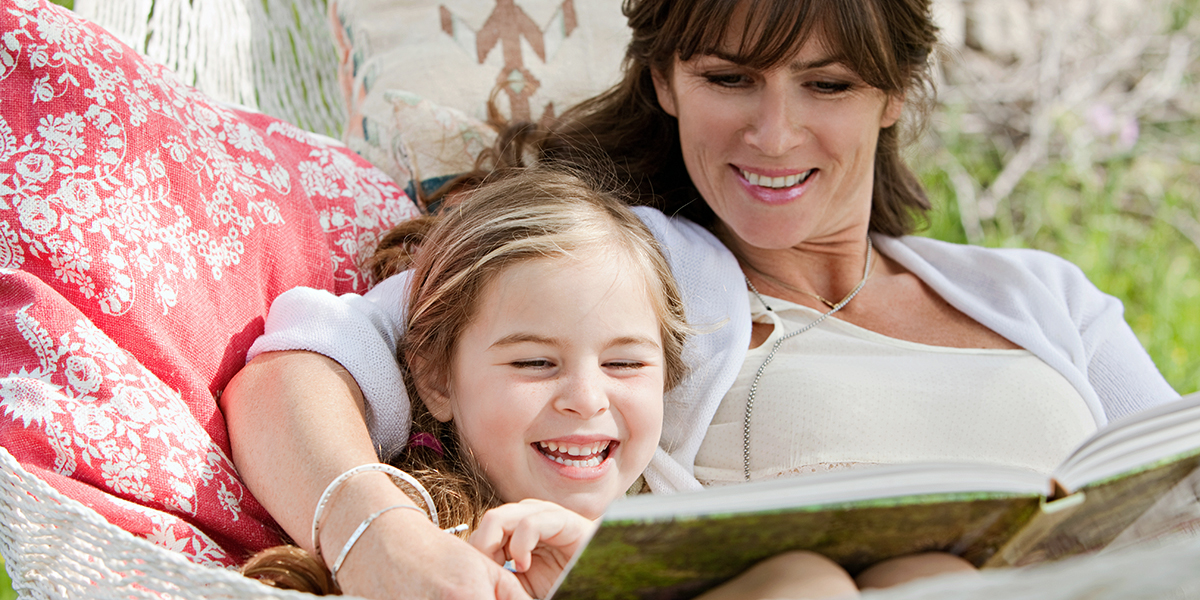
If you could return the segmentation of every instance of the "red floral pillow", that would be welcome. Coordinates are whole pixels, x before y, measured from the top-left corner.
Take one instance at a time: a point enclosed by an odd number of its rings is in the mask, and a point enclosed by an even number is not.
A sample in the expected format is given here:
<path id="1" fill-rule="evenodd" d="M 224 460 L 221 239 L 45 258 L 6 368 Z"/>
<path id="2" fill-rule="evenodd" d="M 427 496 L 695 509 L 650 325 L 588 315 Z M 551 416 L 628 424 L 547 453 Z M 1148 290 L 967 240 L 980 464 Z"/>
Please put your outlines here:
<path id="1" fill-rule="evenodd" d="M 274 297 L 293 286 L 308 286 L 342 293 L 366 288 L 355 262 L 383 230 L 418 213 L 407 197 L 390 179 L 338 143 L 272 118 L 221 104 L 182 84 L 168 70 L 136 54 L 102 29 L 42 0 L 0 0 L 0 305 L 0 442 L 30 471 L 103 514 L 110 522 L 204 563 L 233 564 L 250 552 L 279 541 L 275 525 L 237 477 L 217 396 L 244 361 Z"/>

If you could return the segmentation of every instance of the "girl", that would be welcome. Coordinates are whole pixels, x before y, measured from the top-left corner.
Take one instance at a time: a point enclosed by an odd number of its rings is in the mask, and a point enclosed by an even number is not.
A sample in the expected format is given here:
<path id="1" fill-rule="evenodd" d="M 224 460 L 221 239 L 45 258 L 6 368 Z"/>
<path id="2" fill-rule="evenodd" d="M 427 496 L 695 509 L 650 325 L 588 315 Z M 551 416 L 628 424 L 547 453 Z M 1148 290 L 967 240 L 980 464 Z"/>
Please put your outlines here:
<path id="1" fill-rule="evenodd" d="M 399 472 L 382 465 L 356 466 L 330 485 L 314 519 L 314 541 L 325 501 L 338 502 L 338 485 L 361 473 L 384 470 L 437 525 L 464 536 L 476 550 L 502 564 L 509 560 L 526 594 L 542 599 L 610 502 L 632 489 L 653 454 L 662 429 L 663 393 L 675 387 L 684 375 L 683 348 L 688 332 L 680 293 L 654 237 L 636 215 L 613 195 L 600 192 L 573 174 L 545 169 L 513 169 L 479 188 L 443 216 L 406 223 L 389 232 L 366 267 L 376 282 L 407 269 L 406 332 L 397 357 L 405 368 L 413 426 L 406 450 L 393 461 Z M 825 597 L 854 592 L 854 583 L 841 567 L 811 552 L 792 552 L 768 560 L 702 598 Z M 337 593 L 337 570 L 372 523 L 415 507 L 395 504 L 368 516 L 334 559 L 317 546 L 315 556 L 295 546 L 280 546 L 255 555 L 243 568 L 243 573 L 275 586 L 320 594 Z"/>
<path id="2" fill-rule="evenodd" d="M 408 449 L 393 462 L 417 481 L 396 481 L 440 527 L 459 526 L 472 545 L 502 563 L 510 558 L 527 593 L 542 598 L 607 505 L 633 485 L 653 455 L 661 430 L 663 393 L 676 385 L 683 376 L 682 349 L 687 330 L 680 295 L 654 237 L 623 202 L 570 174 L 537 169 L 520 171 L 483 186 L 441 217 L 413 221 L 390 231 L 366 267 L 377 282 L 408 269 L 407 326 L 399 352 L 410 393 L 413 428 Z M 319 548 L 314 556 L 294 547 L 273 548 L 253 558 L 243 572 L 280 586 L 325 594 L 336 590 L 337 571 L 359 537 L 354 535 L 341 551 Z M 366 535 L 371 523 L 407 512 L 394 505 L 367 518 L 357 535 Z M 326 501 L 338 503 L 337 485 L 331 485 Z M 351 471 L 385 470 L 376 465 Z"/>

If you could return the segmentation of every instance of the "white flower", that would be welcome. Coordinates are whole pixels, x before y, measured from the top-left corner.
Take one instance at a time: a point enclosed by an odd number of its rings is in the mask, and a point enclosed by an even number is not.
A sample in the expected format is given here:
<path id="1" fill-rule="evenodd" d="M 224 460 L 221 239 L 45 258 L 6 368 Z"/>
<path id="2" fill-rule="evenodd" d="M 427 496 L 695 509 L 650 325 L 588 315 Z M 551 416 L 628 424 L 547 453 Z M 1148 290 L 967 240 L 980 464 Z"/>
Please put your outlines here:
<path id="1" fill-rule="evenodd" d="M 77 158 L 84 152 L 86 146 L 81 136 L 84 126 L 83 117 L 74 112 L 69 112 L 60 117 L 49 115 L 40 118 L 37 130 L 46 142 L 44 148 L 50 153 Z"/>
<path id="2" fill-rule="evenodd" d="M 313 196 L 319 196 L 329 198 L 336 198 L 340 196 L 340 190 L 328 173 L 321 165 L 313 162 L 301 162 L 298 166 L 300 173 L 301 184 L 306 194 Z"/>
<path id="3" fill-rule="evenodd" d="M 163 315 L 168 314 L 169 309 L 174 307 L 178 301 L 178 295 L 172 286 L 161 277 L 159 277 L 154 287 L 154 293 L 159 302 L 163 307 Z"/>
<path id="4" fill-rule="evenodd" d="M 41 154 L 28 154 L 16 163 L 16 171 L 28 180 L 41 183 L 47 181 L 53 173 L 53 169 L 54 165 L 53 161 L 49 156 Z"/>
<path id="5" fill-rule="evenodd" d="M 114 391 L 111 404 L 121 414 L 135 422 L 144 424 L 153 421 L 157 416 L 157 411 L 151 402 L 148 393 L 143 389 L 126 385 L 120 385 Z"/>
<path id="6" fill-rule="evenodd" d="M 45 76 L 35 80 L 33 86 L 32 91 L 34 96 L 37 101 L 48 102 L 54 98 L 54 90 L 49 84 L 49 76 Z"/>
<path id="7" fill-rule="evenodd" d="M 21 225 L 32 233 L 39 236 L 49 233 L 57 222 L 57 215 L 50 207 L 48 200 L 39 196 L 32 196 L 23 199 L 18 210 Z"/>
<path id="8" fill-rule="evenodd" d="M 90 250 L 87 246 L 72 239 L 68 239 L 63 241 L 55 250 L 54 254 L 50 258 L 50 263 L 55 269 L 55 275 L 64 281 L 68 282 L 81 283 L 86 278 L 85 273 L 91 269 L 92 261 Z"/>
<path id="9" fill-rule="evenodd" d="M 84 356 L 73 355 L 66 358 L 66 375 L 71 386 L 79 392 L 85 394 L 98 390 L 102 382 L 102 375 L 99 368 L 92 358 Z"/>
<path id="10" fill-rule="evenodd" d="M 117 448 L 115 452 L 106 456 L 112 461 L 106 461 L 102 466 L 101 470 L 107 485 L 115 492 L 129 494 L 142 501 L 153 500 L 153 493 L 147 484 L 143 481 L 149 472 L 146 456 L 137 449 L 129 447 Z"/>
<path id="11" fill-rule="evenodd" d="M 14 421 L 20 419 L 27 429 L 32 423 L 41 426 L 47 421 L 52 419 L 54 414 L 60 414 L 64 412 L 53 399 L 61 395 L 61 387 L 28 374 L 22 369 L 17 373 L 0 380 L 0 407 L 3 407 L 6 415 L 11 417 Z"/>
<path id="12" fill-rule="evenodd" d="M 80 179 L 73 179 L 63 184 L 52 199 L 56 200 L 69 210 L 86 219 L 95 216 L 100 210 L 102 206 L 102 201 L 92 181 Z"/>
<path id="13" fill-rule="evenodd" d="M 186 161 L 189 153 L 188 148 L 180 141 L 176 138 L 173 137 L 162 143 L 164 147 L 166 147 L 171 158 L 177 162 L 181 163 Z"/>
<path id="14" fill-rule="evenodd" d="M 112 420 L 101 407 L 93 405 L 84 405 L 75 409 L 73 416 L 75 430 L 93 440 L 104 439 L 110 435 L 115 427 Z"/>
<path id="15" fill-rule="evenodd" d="M 231 491 L 227 488 L 224 482 L 222 482 L 218 491 L 218 498 L 222 506 L 232 514 L 232 520 L 237 521 L 240 516 L 241 510 L 239 498 Z"/>
<path id="16" fill-rule="evenodd" d="M 16 232 L 12 230 L 7 221 L 0 221 L 0 269 L 12 269 L 16 270 L 21 268 L 24 262 L 24 252 L 23 247 L 19 244 Z"/>

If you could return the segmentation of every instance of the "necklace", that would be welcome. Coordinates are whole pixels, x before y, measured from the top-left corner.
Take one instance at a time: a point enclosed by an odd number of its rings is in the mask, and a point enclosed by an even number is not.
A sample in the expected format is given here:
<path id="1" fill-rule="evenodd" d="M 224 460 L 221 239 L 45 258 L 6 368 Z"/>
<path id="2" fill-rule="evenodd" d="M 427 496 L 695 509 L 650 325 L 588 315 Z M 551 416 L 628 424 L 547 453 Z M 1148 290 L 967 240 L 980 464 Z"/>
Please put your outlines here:
<path id="1" fill-rule="evenodd" d="M 751 384 L 744 415 L 743 432 L 743 458 L 744 478 L 746 482 L 750 480 L 751 415 L 759 383 L 766 368 L 772 361 L 781 345 L 785 341 L 808 331 L 845 307 L 864 287 L 872 272 L 873 266 L 873 244 L 871 238 L 867 236 L 867 257 L 863 277 L 853 290 L 839 302 L 830 306 L 830 310 L 826 312 L 810 323 L 777 339 L 761 366 L 759 367 Z M 773 311 L 747 276 L 746 281 L 749 288 L 768 311 Z M 822 302 L 828 304 L 826 300 L 817 296 Z"/>
<path id="2" fill-rule="evenodd" d="M 837 302 L 831 301 L 818 294 L 810 292 L 797 288 L 759 270 L 749 266 L 760 277 L 782 288 L 792 292 L 805 295 L 820 302 L 830 309 L 834 308 L 837 304 L 846 303 L 850 297 L 855 292 L 853 291 L 841 300 Z M 869 270 L 864 278 L 870 278 L 877 263 L 872 263 Z M 757 290 L 751 285 L 751 290 L 758 294 Z"/>

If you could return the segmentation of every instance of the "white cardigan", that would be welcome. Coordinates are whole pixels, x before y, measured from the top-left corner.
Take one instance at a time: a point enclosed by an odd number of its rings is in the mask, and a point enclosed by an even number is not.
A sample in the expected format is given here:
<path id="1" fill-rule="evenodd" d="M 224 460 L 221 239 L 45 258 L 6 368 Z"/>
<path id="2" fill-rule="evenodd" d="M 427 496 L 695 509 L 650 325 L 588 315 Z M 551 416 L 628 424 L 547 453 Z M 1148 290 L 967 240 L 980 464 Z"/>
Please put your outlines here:
<path id="1" fill-rule="evenodd" d="M 1046 252 L 1018 249 L 993 249 L 948 243 L 915 236 L 896 238 L 874 235 L 874 247 L 915 274 L 955 308 L 1032 353 L 1061 373 L 1079 392 L 1099 425 L 1177 397 L 1123 319 L 1123 307 L 1118 300 L 1097 290 L 1075 265 Z M 742 367 L 750 341 L 751 321 L 744 277 L 733 255 L 708 231 L 684 219 L 667 217 L 655 210 L 641 207 L 634 209 L 658 238 L 681 288 L 689 322 L 702 332 L 690 338 L 683 355 L 690 371 L 682 383 L 668 395 L 664 404 L 664 426 L 659 448 L 646 471 L 646 481 L 656 493 L 700 488 L 693 474 L 694 461 L 712 416 Z M 267 350 L 309 350 L 328 356 L 344 366 L 361 387 L 367 404 L 367 422 L 373 441 L 385 460 L 407 443 L 409 403 L 395 356 L 397 334 L 403 330 L 407 272 L 380 283 L 367 294 L 337 296 L 321 290 L 297 288 L 280 295 L 272 304 L 263 333 L 250 350 L 247 360 Z"/>

